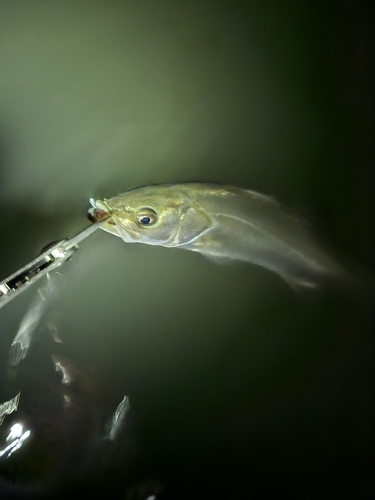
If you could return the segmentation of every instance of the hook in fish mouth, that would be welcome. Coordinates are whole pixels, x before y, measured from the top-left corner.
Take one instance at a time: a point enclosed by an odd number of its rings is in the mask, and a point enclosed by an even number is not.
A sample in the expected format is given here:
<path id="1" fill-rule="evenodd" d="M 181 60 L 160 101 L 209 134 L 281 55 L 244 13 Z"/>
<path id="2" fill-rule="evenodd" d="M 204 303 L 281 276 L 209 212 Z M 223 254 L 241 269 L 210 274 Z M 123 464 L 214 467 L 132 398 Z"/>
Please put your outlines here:
<path id="1" fill-rule="evenodd" d="M 105 200 L 103 201 L 99 200 L 95 200 L 92 198 L 90 198 L 90 202 L 92 206 L 88 211 L 88 218 L 92 223 L 103 221 L 101 220 L 109 219 L 106 222 L 110 224 L 115 225 L 115 223 L 112 219 L 107 217 L 113 215 Z"/>

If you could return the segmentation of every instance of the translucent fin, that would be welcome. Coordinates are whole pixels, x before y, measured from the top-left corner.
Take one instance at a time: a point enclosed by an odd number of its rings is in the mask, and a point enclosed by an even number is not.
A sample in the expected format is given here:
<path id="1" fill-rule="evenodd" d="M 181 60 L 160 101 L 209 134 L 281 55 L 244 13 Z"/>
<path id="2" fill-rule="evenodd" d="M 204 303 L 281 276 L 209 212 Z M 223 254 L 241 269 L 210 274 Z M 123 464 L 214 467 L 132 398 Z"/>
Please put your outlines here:
<path id="1" fill-rule="evenodd" d="M 250 194 L 254 197 L 259 198 L 259 200 L 261 200 L 268 203 L 273 204 L 276 206 L 281 206 L 280 202 L 279 202 L 274 198 L 270 196 L 259 193 L 255 191 L 250 190 L 246 190 L 246 192 Z"/>
<path id="2" fill-rule="evenodd" d="M 308 280 L 292 277 L 288 275 L 280 274 L 280 275 L 288 285 L 289 285 L 297 292 L 308 289 L 314 289 L 318 288 L 318 284 L 314 282 Z"/>
<path id="3" fill-rule="evenodd" d="M 259 199 L 258 200 L 273 206 L 276 208 L 282 209 L 283 212 L 292 218 L 297 222 L 299 226 L 307 227 L 311 226 L 310 222 L 299 213 L 299 210 L 288 207 L 286 207 L 281 203 L 277 200 L 271 196 L 265 195 L 255 191 L 247 190 L 245 191 L 254 197 Z"/>
<path id="4" fill-rule="evenodd" d="M 236 265 L 243 264 L 243 261 L 242 261 L 225 256 L 221 256 L 213 255 L 208 253 L 204 253 L 200 252 L 203 255 L 209 260 L 216 264 L 225 265 L 229 265 L 233 266 Z"/>
<path id="5" fill-rule="evenodd" d="M 129 398 L 125 395 L 123 399 L 118 406 L 112 419 L 111 426 L 108 436 L 109 440 L 113 440 L 117 437 L 120 428 L 127 414 L 130 407 Z"/>

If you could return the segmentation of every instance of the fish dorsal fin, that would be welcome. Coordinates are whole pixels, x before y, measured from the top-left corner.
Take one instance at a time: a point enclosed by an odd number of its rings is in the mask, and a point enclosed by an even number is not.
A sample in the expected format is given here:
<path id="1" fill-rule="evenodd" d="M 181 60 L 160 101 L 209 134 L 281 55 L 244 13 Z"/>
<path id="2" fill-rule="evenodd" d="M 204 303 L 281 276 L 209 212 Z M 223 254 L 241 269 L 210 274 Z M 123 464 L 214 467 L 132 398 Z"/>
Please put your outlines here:
<path id="1" fill-rule="evenodd" d="M 272 204 L 275 206 L 281 206 L 280 202 L 275 199 L 274 197 L 260 193 L 255 191 L 249 190 L 244 190 L 248 193 L 253 197 L 259 199 L 259 201 L 268 202 L 266 203 Z"/>
<path id="2" fill-rule="evenodd" d="M 281 209 L 285 215 L 287 215 L 298 223 L 299 226 L 307 227 L 311 226 L 307 219 L 300 215 L 299 210 L 292 208 L 286 207 L 281 203 L 273 197 L 256 192 L 257 191 L 246 190 L 247 193 L 251 195 L 253 199 L 257 199 L 261 202 L 266 203 L 270 206 L 276 209 Z"/>

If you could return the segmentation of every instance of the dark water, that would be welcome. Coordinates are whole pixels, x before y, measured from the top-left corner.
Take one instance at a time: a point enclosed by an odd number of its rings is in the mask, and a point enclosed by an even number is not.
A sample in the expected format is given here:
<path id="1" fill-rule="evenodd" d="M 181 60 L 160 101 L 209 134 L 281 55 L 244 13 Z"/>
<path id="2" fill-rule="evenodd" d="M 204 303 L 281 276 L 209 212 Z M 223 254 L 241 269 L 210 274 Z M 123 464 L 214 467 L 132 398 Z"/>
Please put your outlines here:
<path id="1" fill-rule="evenodd" d="M 37 327 L 28 353 L 17 367 L 8 367 L 9 347 L 37 291 L 33 289 L 1 310 L 0 402 L 7 401 L 22 390 L 18 410 L 5 418 L 0 428 L 0 450 L 4 450 L 11 425 L 20 421 L 31 434 L 9 458 L 0 457 L 1 498 L 64 498 L 72 492 L 109 498 L 268 498 L 272 497 L 369 499 L 375 496 L 374 457 L 374 379 L 373 294 L 334 289 L 299 297 L 276 276 L 254 266 L 220 266 L 192 253 L 128 244 L 99 231 L 82 244 L 81 250 L 52 280 L 55 292 Z M 89 197 L 109 197 L 136 185 L 194 180 L 232 184 L 273 195 L 311 220 L 318 233 L 342 256 L 372 276 L 374 249 L 374 11 L 370 2 L 296 1 L 273 2 L 71 1 L 1 1 L 0 6 L 0 266 L 1 280 L 34 256 L 49 242 L 70 235 L 85 226 Z M 112 416 L 125 394 L 131 406 L 114 440 L 107 439 Z M 52 359 L 53 354 L 75 378 L 65 385 Z M 52 339 L 57 331 L 61 343 Z"/>

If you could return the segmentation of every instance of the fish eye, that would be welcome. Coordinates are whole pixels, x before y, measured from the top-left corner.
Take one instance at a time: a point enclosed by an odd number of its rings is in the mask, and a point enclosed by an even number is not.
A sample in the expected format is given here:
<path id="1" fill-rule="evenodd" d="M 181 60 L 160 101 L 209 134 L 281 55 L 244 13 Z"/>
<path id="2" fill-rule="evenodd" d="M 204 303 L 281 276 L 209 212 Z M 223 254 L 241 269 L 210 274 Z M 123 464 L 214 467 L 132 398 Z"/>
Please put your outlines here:
<path id="1" fill-rule="evenodd" d="M 136 216 L 137 222 L 139 226 L 146 227 L 151 226 L 155 224 L 157 220 L 157 215 L 154 210 L 153 210 L 149 208 L 144 208 L 139 211 Z"/>

